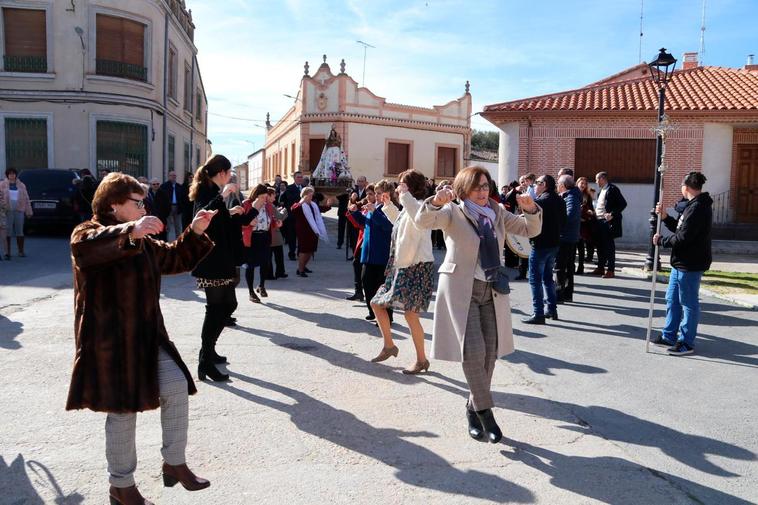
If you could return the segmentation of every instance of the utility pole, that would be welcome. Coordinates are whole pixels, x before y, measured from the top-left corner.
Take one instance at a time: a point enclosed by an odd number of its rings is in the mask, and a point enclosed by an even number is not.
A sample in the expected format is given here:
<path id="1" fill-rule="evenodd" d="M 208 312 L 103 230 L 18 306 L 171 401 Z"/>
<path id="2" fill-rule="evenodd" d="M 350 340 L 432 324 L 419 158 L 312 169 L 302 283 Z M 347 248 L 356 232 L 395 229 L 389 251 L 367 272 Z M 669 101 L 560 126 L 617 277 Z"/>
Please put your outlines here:
<path id="1" fill-rule="evenodd" d="M 369 44 L 363 41 L 359 40 L 358 39 L 357 43 L 363 46 L 364 50 L 363 67 L 363 72 L 361 84 L 364 88 L 365 86 L 365 76 L 366 62 L 367 48 L 375 48 L 375 46 Z"/>

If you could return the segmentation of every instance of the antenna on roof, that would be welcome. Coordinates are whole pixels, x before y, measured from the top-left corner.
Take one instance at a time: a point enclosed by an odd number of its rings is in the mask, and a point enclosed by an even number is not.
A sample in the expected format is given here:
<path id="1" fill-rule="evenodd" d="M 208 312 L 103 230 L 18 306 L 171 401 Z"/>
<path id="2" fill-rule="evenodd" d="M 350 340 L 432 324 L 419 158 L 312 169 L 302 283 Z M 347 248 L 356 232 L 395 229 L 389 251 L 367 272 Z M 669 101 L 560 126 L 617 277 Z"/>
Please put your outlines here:
<path id="1" fill-rule="evenodd" d="M 643 62 L 642 55 L 643 30 L 644 6 L 644 0 L 640 0 L 640 30 L 639 37 L 640 35 L 639 45 L 638 62 L 641 63 Z"/>
<path id="2" fill-rule="evenodd" d="M 365 87 L 365 76 L 366 60 L 366 56 L 367 48 L 374 48 L 376 47 L 372 45 L 365 42 L 361 40 L 358 40 L 355 42 L 363 46 L 364 50 L 363 67 L 363 71 L 362 80 L 360 84 Z"/>
<path id="3" fill-rule="evenodd" d="M 699 53 L 700 65 L 704 65 L 705 44 L 704 39 L 706 27 L 705 25 L 706 13 L 706 0 L 703 0 L 702 5 L 702 14 L 701 25 L 700 32 L 701 30 L 700 39 L 700 46 Z"/>

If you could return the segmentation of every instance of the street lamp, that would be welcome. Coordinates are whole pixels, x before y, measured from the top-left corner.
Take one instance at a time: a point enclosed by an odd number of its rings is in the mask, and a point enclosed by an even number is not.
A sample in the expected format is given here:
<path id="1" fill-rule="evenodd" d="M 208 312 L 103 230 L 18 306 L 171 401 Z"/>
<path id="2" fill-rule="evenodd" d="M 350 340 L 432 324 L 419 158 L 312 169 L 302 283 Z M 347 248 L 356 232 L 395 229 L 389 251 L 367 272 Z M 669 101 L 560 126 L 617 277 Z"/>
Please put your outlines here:
<path id="1" fill-rule="evenodd" d="M 659 91 L 658 104 L 658 125 L 660 126 L 664 118 L 665 91 L 673 75 L 677 60 L 671 54 L 666 52 L 666 48 L 661 48 L 656 58 L 648 64 L 652 79 Z M 660 199 L 661 171 L 664 132 L 656 128 L 656 160 L 654 182 L 654 198 L 650 221 L 650 234 L 648 242 L 648 254 L 645 263 L 645 270 L 652 271 L 655 267 L 656 248 L 652 241 L 652 236 L 657 233 L 658 223 L 655 208 Z"/>

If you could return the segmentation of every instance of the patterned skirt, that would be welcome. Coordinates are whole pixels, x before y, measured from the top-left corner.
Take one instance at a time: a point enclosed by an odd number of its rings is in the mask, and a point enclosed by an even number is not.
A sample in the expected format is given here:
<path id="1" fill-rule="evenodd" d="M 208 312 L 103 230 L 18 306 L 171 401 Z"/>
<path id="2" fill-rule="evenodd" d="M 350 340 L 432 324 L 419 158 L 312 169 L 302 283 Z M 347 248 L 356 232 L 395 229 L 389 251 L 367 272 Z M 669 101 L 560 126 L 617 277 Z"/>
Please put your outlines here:
<path id="1" fill-rule="evenodd" d="M 371 301 L 371 303 L 384 307 L 407 311 L 422 312 L 427 310 L 431 301 L 433 290 L 434 262 L 417 263 L 406 268 L 394 268 L 394 257 L 390 257 L 385 273 L 385 281 Z"/>

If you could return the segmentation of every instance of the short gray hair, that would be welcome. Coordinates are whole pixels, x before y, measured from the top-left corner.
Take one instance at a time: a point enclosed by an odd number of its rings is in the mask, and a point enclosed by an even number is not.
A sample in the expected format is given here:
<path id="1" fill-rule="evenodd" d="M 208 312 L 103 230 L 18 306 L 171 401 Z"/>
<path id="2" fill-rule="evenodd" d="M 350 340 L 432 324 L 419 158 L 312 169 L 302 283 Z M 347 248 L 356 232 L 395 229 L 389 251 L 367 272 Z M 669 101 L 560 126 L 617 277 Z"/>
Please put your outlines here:
<path id="1" fill-rule="evenodd" d="M 558 184 L 563 186 L 568 190 L 569 190 L 575 187 L 575 182 L 572 176 L 567 174 L 565 174 L 560 176 L 558 180 Z"/>

